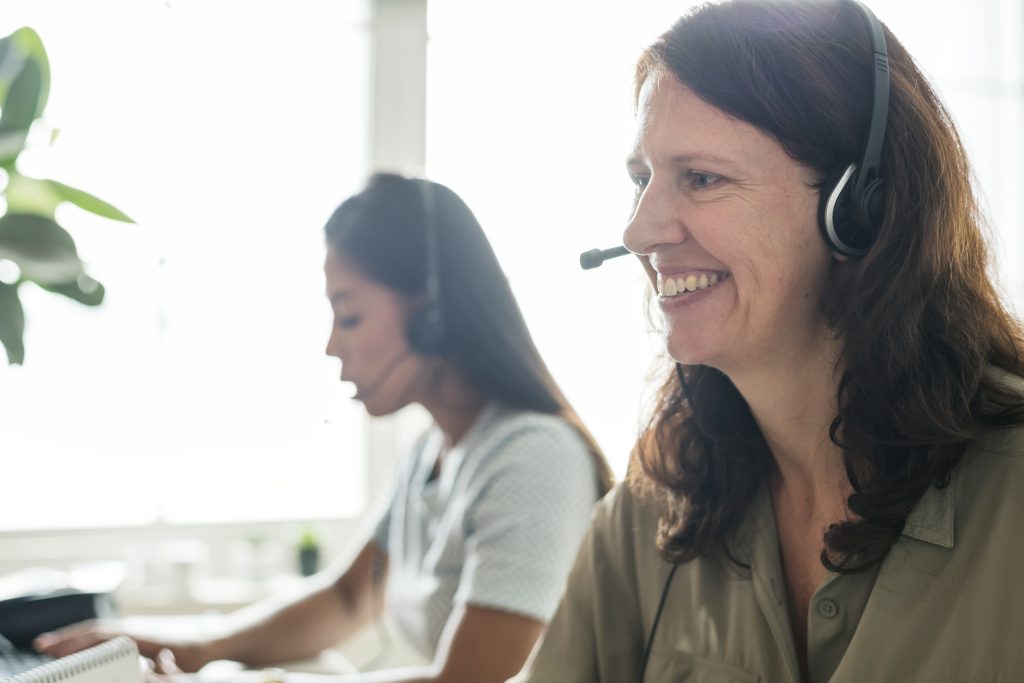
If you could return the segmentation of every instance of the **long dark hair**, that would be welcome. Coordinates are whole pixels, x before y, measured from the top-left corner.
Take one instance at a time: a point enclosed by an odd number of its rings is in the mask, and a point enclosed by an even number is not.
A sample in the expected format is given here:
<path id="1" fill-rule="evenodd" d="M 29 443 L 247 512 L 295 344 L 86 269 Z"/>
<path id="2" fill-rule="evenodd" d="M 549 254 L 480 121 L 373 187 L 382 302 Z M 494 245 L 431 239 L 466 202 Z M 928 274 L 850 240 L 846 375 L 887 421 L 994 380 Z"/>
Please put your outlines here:
<path id="1" fill-rule="evenodd" d="M 365 189 L 342 202 L 325 225 L 326 240 L 372 280 L 410 297 L 426 293 L 426 236 L 423 198 L 418 183 L 431 183 L 436 229 L 441 304 L 444 316 L 443 356 L 461 371 L 478 392 L 513 407 L 561 416 L 581 433 L 593 457 L 601 494 L 611 487 L 613 476 L 600 448 L 564 396 L 536 348 L 508 282 L 481 227 L 470 209 L 454 191 L 439 183 L 380 172 L 370 177 Z"/>
<path id="2" fill-rule="evenodd" d="M 951 118 L 903 46 L 886 30 L 891 76 L 890 105 L 882 165 L 887 184 L 884 219 L 874 246 L 863 259 L 834 263 L 820 306 L 843 347 L 837 412 L 829 435 L 841 448 L 853 493 L 846 501 L 853 518 L 833 525 L 825 533 L 822 563 L 832 571 L 853 572 L 879 562 L 901 533 L 908 515 L 930 485 L 945 486 L 969 443 L 990 428 L 1024 423 L 1022 397 L 991 371 L 992 367 L 1023 376 L 1020 327 L 1003 306 L 989 277 L 989 262 L 967 158 Z M 636 87 L 658 70 L 671 75 L 705 101 L 777 139 L 791 157 L 821 174 L 858 159 L 870 117 L 872 56 L 864 15 L 850 0 L 735 0 L 696 8 L 647 49 L 637 66 Z M 633 484 L 657 491 L 669 500 L 658 543 L 666 559 L 685 562 L 716 549 L 729 551 L 729 539 L 771 468 L 771 454 L 744 399 L 725 374 L 705 366 L 674 367 L 661 386 L 654 413 L 634 451 Z"/>

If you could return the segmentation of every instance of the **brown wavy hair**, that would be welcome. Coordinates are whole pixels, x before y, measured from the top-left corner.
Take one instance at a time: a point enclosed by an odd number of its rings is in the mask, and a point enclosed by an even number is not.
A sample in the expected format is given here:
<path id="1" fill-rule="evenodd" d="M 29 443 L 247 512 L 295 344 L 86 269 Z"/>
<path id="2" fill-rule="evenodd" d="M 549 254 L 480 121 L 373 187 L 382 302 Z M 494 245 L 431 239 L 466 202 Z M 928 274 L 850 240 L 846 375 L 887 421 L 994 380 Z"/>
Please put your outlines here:
<path id="1" fill-rule="evenodd" d="M 836 414 L 829 435 L 841 449 L 853 492 L 847 500 L 852 519 L 832 525 L 824 535 L 823 564 L 832 571 L 853 572 L 879 562 L 900 535 L 908 515 L 931 484 L 945 487 L 968 445 L 988 429 L 1024 423 L 1024 400 L 993 368 L 1024 376 L 1019 323 L 1005 309 L 991 279 L 982 221 L 972 189 L 969 162 L 950 116 L 904 47 L 886 28 L 892 88 L 881 167 L 886 183 L 884 218 L 873 246 L 863 259 L 834 262 L 820 306 L 842 346 Z M 821 173 L 858 160 L 869 123 L 872 97 L 872 55 L 865 17 L 850 0 L 737 0 L 693 9 L 644 52 L 636 68 L 636 89 L 654 72 L 669 73 L 706 102 L 774 137 L 793 159 Z M 674 366 L 659 389 L 652 416 L 634 449 L 629 481 L 633 486 L 656 492 L 668 501 L 657 541 L 660 552 L 670 562 L 687 562 L 718 549 L 730 554 L 729 538 L 772 468 L 772 456 L 743 397 L 723 373 L 705 366 Z"/>

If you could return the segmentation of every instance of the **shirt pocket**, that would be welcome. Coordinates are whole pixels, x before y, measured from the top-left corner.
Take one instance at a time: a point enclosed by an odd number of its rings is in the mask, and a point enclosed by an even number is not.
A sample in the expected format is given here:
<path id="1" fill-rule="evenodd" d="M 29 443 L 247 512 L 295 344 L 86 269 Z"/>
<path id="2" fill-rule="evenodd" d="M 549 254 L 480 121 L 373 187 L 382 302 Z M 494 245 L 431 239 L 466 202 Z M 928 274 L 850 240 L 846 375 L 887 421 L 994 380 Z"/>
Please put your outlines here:
<path id="1" fill-rule="evenodd" d="M 644 683 L 760 683 L 761 677 L 738 667 L 718 661 L 697 656 L 683 651 L 658 649 L 652 649 L 647 668 L 643 679 Z"/>

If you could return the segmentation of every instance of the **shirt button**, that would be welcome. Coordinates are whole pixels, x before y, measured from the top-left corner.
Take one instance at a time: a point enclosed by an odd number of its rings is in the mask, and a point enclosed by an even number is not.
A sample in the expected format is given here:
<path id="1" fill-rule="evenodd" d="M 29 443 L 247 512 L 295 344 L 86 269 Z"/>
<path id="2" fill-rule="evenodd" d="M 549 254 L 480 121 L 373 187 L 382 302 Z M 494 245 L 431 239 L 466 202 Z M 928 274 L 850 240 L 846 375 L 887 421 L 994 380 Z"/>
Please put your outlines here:
<path id="1" fill-rule="evenodd" d="M 817 607 L 817 611 L 821 617 L 829 619 L 833 618 L 839 613 L 839 608 L 837 604 L 834 600 L 825 598 L 818 602 Z"/>

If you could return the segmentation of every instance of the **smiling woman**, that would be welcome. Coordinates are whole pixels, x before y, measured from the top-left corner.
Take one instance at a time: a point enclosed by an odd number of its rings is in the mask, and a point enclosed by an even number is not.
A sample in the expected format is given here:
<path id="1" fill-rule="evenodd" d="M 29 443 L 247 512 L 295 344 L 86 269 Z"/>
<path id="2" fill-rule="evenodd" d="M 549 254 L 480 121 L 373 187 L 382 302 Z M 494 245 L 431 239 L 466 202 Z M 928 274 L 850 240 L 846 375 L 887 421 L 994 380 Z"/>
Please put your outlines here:
<path id="1" fill-rule="evenodd" d="M 1023 560 L 1016 521 L 1024 510 L 1024 336 L 996 292 L 964 148 L 948 113 L 900 41 L 855 0 L 730 0 L 702 6 L 677 22 L 641 56 L 636 73 L 636 142 L 628 165 L 637 193 L 624 244 L 638 256 L 662 311 L 664 340 L 670 360 L 649 425 L 635 446 L 629 480 L 602 501 L 546 637 L 523 680 L 533 683 L 736 680 L 745 681 L 991 680 L 1024 677 L 1024 657 L 1009 633 L 1024 633 L 1024 590 L 1014 576 Z"/>
<path id="2" fill-rule="evenodd" d="M 751 363 L 761 368 L 787 361 L 786 356 L 832 364 L 836 354 L 815 296 L 824 286 L 831 259 L 829 249 L 819 237 L 815 214 L 818 201 L 815 172 L 791 158 L 779 143 L 744 121 L 737 120 L 702 100 L 669 73 L 656 68 L 643 80 L 638 103 L 638 146 L 627 167 L 637 187 L 636 208 L 625 232 L 625 246 L 635 253 L 651 255 L 642 262 L 659 293 L 669 354 L 681 364 L 713 366 L 733 376 Z"/>

